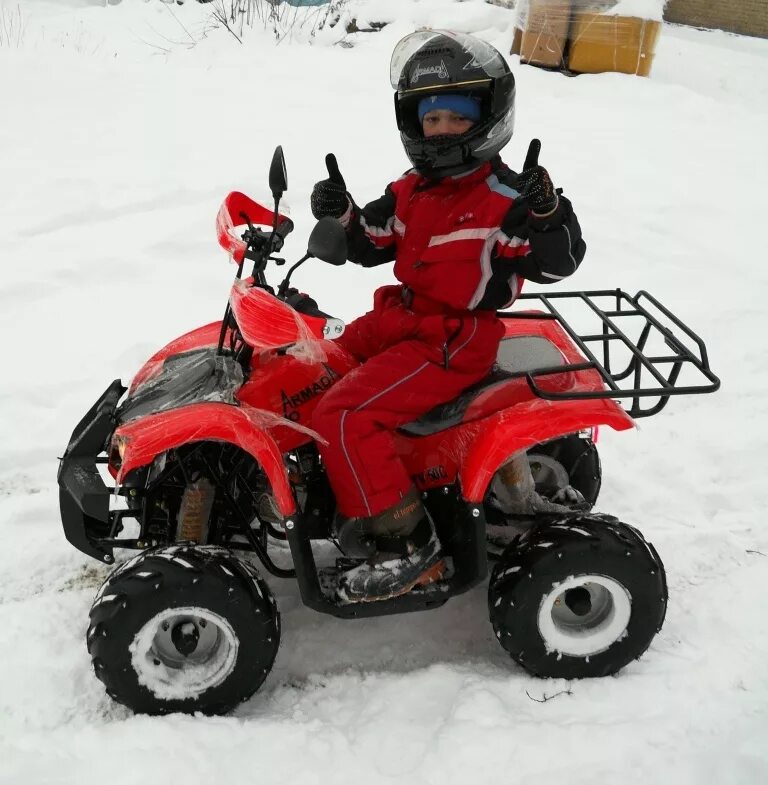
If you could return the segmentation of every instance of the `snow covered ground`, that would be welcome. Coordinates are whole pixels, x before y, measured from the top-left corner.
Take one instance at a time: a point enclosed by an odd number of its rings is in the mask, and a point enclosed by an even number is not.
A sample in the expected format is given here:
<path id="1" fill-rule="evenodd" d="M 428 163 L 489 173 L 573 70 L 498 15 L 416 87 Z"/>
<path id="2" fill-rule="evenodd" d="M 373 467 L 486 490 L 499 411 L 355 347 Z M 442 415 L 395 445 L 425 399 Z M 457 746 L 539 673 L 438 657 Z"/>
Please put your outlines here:
<path id="1" fill-rule="evenodd" d="M 543 140 L 541 160 L 575 203 L 590 250 L 584 264 L 564 288 L 647 288 L 702 334 L 724 386 L 716 395 L 680 399 L 632 433 L 601 435 L 604 483 L 598 507 L 640 527 L 659 549 L 669 574 L 670 604 L 666 624 L 647 654 L 615 678 L 568 683 L 538 681 L 512 665 L 492 634 L 482 588 L 430 613 L 345 623 L 304 609 L 292 582 L 270 579 L 283 617 L 283 640 L 273 673 L 253 699 L 226 718 L 136 717 L 111 702 L 92 673 L 84 642 L 88 607 L 106 571 L 65 542 L 58 517 L 56 462 L 79 418 L 114 377 L 129 378 L 144 358 L 175 335 L 221 316 L 233 270 L 215 240 L 212 219 L 229 189 L 264 195 L 269 158 L 276 143 L 287 152 L 290 203 L 297 228 L 288 247 L 298 259 L 312 225 L 307 199 L 313 182 L 324 176 L 323 155 L 333 150 L 357 200 L 371 199 L 407 165 L 394 128 L 387 65 L 393 43 L 419 23 L 478 32 L 506 51 L 511 40 L 511 14 L 480 1 L 354 2 L 358 20 L 398 19 L 378 34 L 342 35 L 325 29 L 309 47 L 306 30 L 276 46 L 268 33 L 252 32 L 241 46 L 223 30 L 203 33 L 206 7 L 128 0 L 108 8 L 99 0 L 26 0 L 0 6 L 0 19 L 20 18 L 23 28 L 0 24 L 0 259 L 0 324 L 3 364 L 0 385 L 0 784 L 243 781 L 266 783 L 463 783 L 759 785 L 768 781 L 768 530 L 765 519 L 765 471 L 768 446 L 768 379 L 766 344 L 765 184 L 768 180 L 768 41 L 665 26 L 650 80 L 609 74 L 571 79 L 511 62 L 518 78 L 518 125 L 505 157 L 517 168 L 533 135 Z M 390 270 L 316 265 L 303 267 L 296 280 L 330 312 L 348 320 L 367 308 L 374 287 L 390 279 Z"/>

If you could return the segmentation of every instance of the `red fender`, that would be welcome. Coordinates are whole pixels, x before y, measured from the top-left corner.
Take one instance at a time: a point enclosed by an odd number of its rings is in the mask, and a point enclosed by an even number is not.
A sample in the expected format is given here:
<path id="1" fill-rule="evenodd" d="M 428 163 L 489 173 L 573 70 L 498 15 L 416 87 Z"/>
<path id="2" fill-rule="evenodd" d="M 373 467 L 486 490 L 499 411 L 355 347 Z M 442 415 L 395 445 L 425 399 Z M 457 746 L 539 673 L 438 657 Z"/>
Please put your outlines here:
<path id="1" fill-rule="evenodd" d="M 115 438 L 122 452 L 122 461 L 118 481 L 129 472 L 151 462 L 158 454 L 187 443 L 212 440 L 235 444 L 253 457 L 264 470 L 270 482 L 276 503 L 284 517 L 294 514 L 296 510 L 282 456 L 275 442 L 265 429 L 280 419 L 273 414 L 250 407 L 208 402 L 190 405 L 144 417 L 115 429 Z"/>
<path id="2" fill-rule="evenodd" d="M 491 480 L 497 470 L 511 455 L 553 438 L 600 425 L 608 425 L 618 431 L 634 427 L 634 421 L 619 404 L 609 399 L 594 399 L 550 402 L 539 400 L 517 405 L 485 420 L 482 428 L 477 434 L 463 461 L 459 478 L 464 498 L 471 503 L 481 503 Z"/>
<path id="3" fill-rule="evenodd" d="M 220 320 L 195 329 L 173 340 L 149 358 L 139 370 L 131 381 L 129 391 L 130 395 L 149 378 L 161 372 L 163 363 L 168 357 L 184 352 L 209 346 L 216 346 L 218 342 L 221 328 Z"/>
<path id="4" fill-rule="evenodd" d="M 235 262 L 239 264 L 244 260 L 244 254 L 247 249 L 246 244 L 237 234 L 234 227 L 243 226 L 249 219 L 251 223 L 271 227 L 274 215 L 272 210 L 261 205 L 240 192 L 231 192 L 225 199 L 218 212 L 216 222 L 217 234 L 220 246 L 230 252 Z M 279 224 L 287 219 L 287 215 L 279 213 Z"/>

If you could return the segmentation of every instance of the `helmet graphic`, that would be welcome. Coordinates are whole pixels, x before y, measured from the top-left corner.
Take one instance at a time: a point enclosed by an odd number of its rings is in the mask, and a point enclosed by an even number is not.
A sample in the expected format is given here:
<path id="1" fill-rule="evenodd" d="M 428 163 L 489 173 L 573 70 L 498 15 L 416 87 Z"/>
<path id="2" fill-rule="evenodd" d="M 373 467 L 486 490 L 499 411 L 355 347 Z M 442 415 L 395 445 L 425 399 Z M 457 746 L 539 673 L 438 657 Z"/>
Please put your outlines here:
<path id="1" fill-rule="evenodd" d="M 415 169 L 427 177 L 444 177 L 463 173 L 495 157 L 511 138 L 514 126 L 515 80 L 504 58 L 493 46 L 473 36 L 441 30 L 427 30 L 413 33 L 402 39 L 395 47 L 390 65 L 390 81 L 395 91 L 395 105 L 397 124 L 406 153 Z M 425 138 L 418 114 L 418 105 L 425 97 L 464 96 L 480 101 L 480 118 L 470 129 L 461 135 L 444 135 Z"/>

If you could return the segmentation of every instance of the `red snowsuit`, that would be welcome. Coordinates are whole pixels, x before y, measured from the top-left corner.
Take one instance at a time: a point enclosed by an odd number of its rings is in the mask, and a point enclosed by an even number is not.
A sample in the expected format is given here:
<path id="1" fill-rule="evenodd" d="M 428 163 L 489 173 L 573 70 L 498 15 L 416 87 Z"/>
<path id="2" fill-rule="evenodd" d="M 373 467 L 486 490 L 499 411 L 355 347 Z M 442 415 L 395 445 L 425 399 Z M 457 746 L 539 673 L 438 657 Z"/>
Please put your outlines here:
<path id="1" fill-rule="evenodd" d="M 469 174 L 429 182 L 412 170 L 389 186 L 384 196 L 360 210 L 354 207 L 348 229 L 349 259 L 367 267 L 395 260 L 394 273 L 402 285 L 384 286 L 375 293 L 373 310 L 352 322 L 337 342 L 364 364 L 340 380 L 323 398 L 313 414 L 312 427 L 329 442 L 320 451 L 342 515 L 350 517 L 371 517 L 396 504 L 413 486 L 394 448 L 393 431 L 480 380 L 491 370 L 504 329 L 495 311 L 513 302 L 525 277 L 545 284 L 566 277 L 577 268 L 585 252 L 579 225 L 567 199 L 561 197 L 557 212 L 544 219 L 532 217 L 514 187 L 516 176 L 497 158 Z"/>

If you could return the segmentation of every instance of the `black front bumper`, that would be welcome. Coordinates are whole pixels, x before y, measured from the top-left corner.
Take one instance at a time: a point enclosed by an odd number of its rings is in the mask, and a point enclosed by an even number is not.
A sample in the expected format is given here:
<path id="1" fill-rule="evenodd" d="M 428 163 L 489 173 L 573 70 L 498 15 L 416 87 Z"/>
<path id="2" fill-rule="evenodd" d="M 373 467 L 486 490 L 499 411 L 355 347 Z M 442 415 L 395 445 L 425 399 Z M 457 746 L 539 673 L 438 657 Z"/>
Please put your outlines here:
<path id="1" fill-rule="evenodd" d="M 116 425 L 115 413 L 118 402 L 126 389 L 117 378 L 110 385 L 77 426 L 74 430 L 58 470 L 58 483 L 60 487 L 60 508 L 63 527 L 67 540 L 84 553 L 106 563 L 113 563 L 112 546 L 101 542 L 110 537 L 111 527 L 109 501 L 113 489 L 107 487 L 97 469 L 97 457 L 107 449 L 107 443 Z"/>

